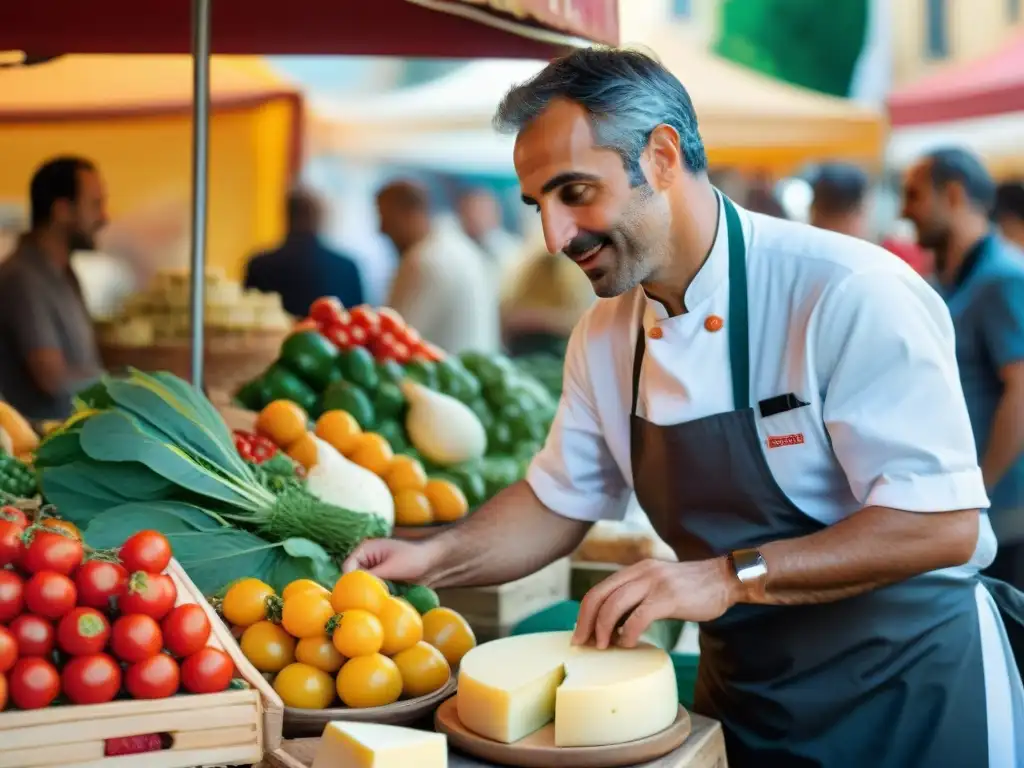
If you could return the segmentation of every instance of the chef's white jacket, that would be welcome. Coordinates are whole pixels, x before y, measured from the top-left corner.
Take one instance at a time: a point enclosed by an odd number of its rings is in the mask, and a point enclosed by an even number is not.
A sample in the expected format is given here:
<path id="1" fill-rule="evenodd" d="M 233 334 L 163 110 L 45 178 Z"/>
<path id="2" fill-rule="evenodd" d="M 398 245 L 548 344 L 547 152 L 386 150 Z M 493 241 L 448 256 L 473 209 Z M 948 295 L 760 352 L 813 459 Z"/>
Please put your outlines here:
<path id="1" fill-rule="evenodd" d="M 739 209 L 746 244 L 751 362 L 751 403 L 791 392 L 808 406 L 764 418 L 755 407 L 757 427 L 768 466 L 779 486 L 803 513 L 829 525 L 866 506 L 882 506 L 923 513 L 989 507 L 958 373 L 951 318 L 941 297 L 901 259 L 865 241 Z M 545 446 L 531 465 L 527 481 L 543 503 L 558 514 L 581 520 L 621 519 L 632 494 L 629 428 L 634 348 L 639 321 L 647 334 L 636 413 L 655 424 L 669 425 L 733 410 L 728 344 L 728 233 L 720 210 L 718 233 L 709 256 L 685 293 L 686 314 L 672 317 L 639 287 L 616 298 L 598 300 L 573 331 L 566 356 L 562 401 Z M 1010 695 L 1020 696 L 1019 675 L 1004 651 L 1003 630 L 990 595 L 980 585 L 978 597 L 988 685 L 990 723 L 1002 723 L 989 752 L 1006 756 L 1013 730 L 1008 724 Z M 984 513 L 977 547 L 970 565 L 949 571 L 950 578 L 968 578 L 993 561 L 996 540 Z M 721 331 L 707 330 L 705 320 L 713 314 L 725 320 Z"/>

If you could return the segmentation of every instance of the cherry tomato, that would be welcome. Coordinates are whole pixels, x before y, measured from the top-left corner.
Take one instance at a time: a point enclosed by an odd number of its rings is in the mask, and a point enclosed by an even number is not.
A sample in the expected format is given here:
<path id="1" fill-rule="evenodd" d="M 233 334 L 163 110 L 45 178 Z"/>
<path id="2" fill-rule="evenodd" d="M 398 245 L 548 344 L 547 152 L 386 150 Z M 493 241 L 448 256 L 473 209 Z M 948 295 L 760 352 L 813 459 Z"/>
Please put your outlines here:
<path id="1" fill-rule="evenodd" d="M 53 625 L 45 619 L 31 614 L 23 614 L 10 623 L 9 629 L 17 644 L 19 657 L 47 657 L 53 652 L 55 644 L 55 631 Z"/>
<path id="2" fill-rule="evenodd" d="M 14 522 L 24 528 L 29 526 L 29 520 L 25 513 L 20 509 L 14 506 L 6 505 L 0 508 L 0 520 L 5 519 Z"/>
<path id="3" fill-rule="evenodd" d="M 63 616 L 75 607 L 77 596 L 77 590 L 73 582 L 65 575 L 50 571 L 41 571 L 32 576 L 25 584 L 25 605 L 28 610 L 40 616 L 51 619 L 57 619 Z"/>
<path id="4" fill-rule="evenodd" d="M 86 656 L 100 653 L 105 647 L 111 633 L 111 627 L 105 616 L 94 608 L 80 607 L 72 610 L 61 618 L 57 626 L 57 644 L 65 652 L 74 656 Z"/>
<path id="5" fill-rule="evenodd" d="M 396 361 L 403 364 L 409 362 L 410 356 L 410 347 L 403 342 L 397 340 L 393 346 L 393 354 Z"/>
<path id="6" fill-rule="evenodd" d="M 61 687 L 66 696 L 75 704 L 98 704 L 112 701 L 120 690 L 122 677 L 120 666 L 108 655 L 101 652 L 89 655 L 77 656 L 65 665 L 61 674 Z"/>
<path id="7" fill-rule="evenodd" d="M 295 323 L 289 331 L 289 335 L 310 331 L 318 331 L 319 327 L 315 321 L 309 318 L 305 318 Z"/>
<path id="8" fill-rule="evenodd" d="M 406 345 L 410 351 L 410 354 L 417 349 L 422 342 L 422 338 L 419 332 L 414 328 L 410 327 L 406 327 L 403 332 L 397 335 L 400 341 Z"/>
<path id="9" fill-rule="evenodd" d="M 55 666 L 45 659 L 33 657 L 31 658 L 21 658 L 14 666 L 8 676 L 11 700 L 20 709 L 36 709 L 45 707 L 52 703 L 60 691 L 60 677 Z"/>
<path id="10" fill-rule="evenodd" d="M 209 639 L 211 628 L 210 622 L 203 608 L 196 604 L 184 604 L 176 607 L 162 620 L 161 627 L 166 649 L 176 656 L 184 658 L 195 653 L 205 646 Z"/>
<path id="11" fill-rule="evenodd" d="M 406 322 L 399 312 L 389 307 L 381 307 L 377 311 L 380 327 L 382 331 L 391 333 L 397 337 L 403 332 L 406 326 Z"/>
<path id="12" fill-rule="evenodd" d="M 10 630 L 0 625 L 0 674 L 7 672 L 14 664 L 18 657 L 18 646 L 16 638 Z"/>
<path id="13" fill-rule="evenodd" d="M 234 674 L 234 665 L 230 658 L 224 651 L 211 647 L 206 647 L 185 659 L 181 667 L 182 681 L 185 689 L 195 694 L 208 693 L 215 693 L 225 690 L 229 686 Z"/>
<path id="14" fill-rule="evenodd" d="M 334 346 L 340 350 L 346 350 L 351 348 L 353 342 L 350 332 L 351 329 L 338 325 L 328 326 L 324 331 L 324 335 Z"/>
<path id="15" fill-rule="evenodd" d="M 40 528 L 30 528 L 25 531 L 31 540 L 26 546 L 20 564 L 30 574 L 46 571 L 55 572 L 69 577 L 82 563 L 84 553 L 81 541 L 64 533 Z"/>
<path id="16" fill-rule="evenodd" d="M 81 540 L 81 533 L 75 524 L 69 521 L 55 518 L 46 518 L 39 523 L 44 527 L 53 529 L 63 531 L 73 538 Z"/>
<path id="17" fill-rule="evenodd" d="M 177 693 L 180 684 L 181 676 L 177 662 L 167 654 L 161 653 L 134 664 L 128 668 L 125 677 L 125 688 L 134 699 L 159 699 L 169 697 Z"/>
<path id="18" fill-rule="evenodd" d="M 151 616 L 140 614 L 123 615 L 114 622 L 111 633 L 110 649 L 121 660 L 130 663 L 139 662 L 159 654 L 163 645 L 163 636 L 159 625 Z"/>
<path id="19" fill-rule="evenodd" d="M 25 528 L 16 521 L 0 518 L 0 567 L 19 562 L 24 553 L 24 545 L 21 537 L 24 533 Z"/>
<path id="20" fill-rule="evenodd" d="M 342 317 L 347 314 L 344 307 L 338 298 L 333 296 L 325 296 L 314 301 L 310 307 L 308 317 L 316 323 L 318 327 L 322 328 L 331 326 L 339 323 Z"/>
<path id="21" fill-rule="evenodd" d="M 177 595 L 176 587 L 170 577 L 164 574 L 136 572 L 131 575 L 127 592 L 119 599 L 119 608 L 123 614 L 145 614 L 159 621 L 170 612 L 174 605 Z"/>
<path id="22" fill-rule="evenodd" d="M 417 351 L 432 362 L 438 362 L 445 359 L 445 353 L 438 347 L 428 342 L 423 342 L 417 347 Z"/>
<path id="23" fill-rule="evenodd" d="M 349 313 L 352 326 L 363 328 L 369 335 L 375 335 L 381 329 L 381 321 L 377 312 L 367 304 L 363 304 L 351 309 Z"/>
<path id="24" fill-rule="evenodd" d="M 78 593 L 78 605 L 104 610 L 111 608 L 113 601 L 125 593 L 128 583 L 128 572 L 121 564 L 89 559 L 76 572 L 74 579 Z"/>
<path id="25" fill-rule="evenodd" d="M 161 573 L 167 568 L 172 556 L 171 546 L 164 535 L 156 531 L 146 530 L 137 533 L 127 539 L 120 549 L 119 556 L 125 568 L 131 573 L 138 571 L 157 574 Z"/>
<path id="26" fill-rule="evenodd" d="M 367 330 L 361 326 L 352 324 L 347 330 L 350 342 L 350 346 L 354 347 L 358 346 L 361 347 L 366 345 L 369 340 L 370 336 Z"/>
<path id="27" fill-rule="evenodd" d="M 22 612 L 24 605 L 24 581 L 15 571 L 0 569 L 0 623 L 8 623 Z"/>

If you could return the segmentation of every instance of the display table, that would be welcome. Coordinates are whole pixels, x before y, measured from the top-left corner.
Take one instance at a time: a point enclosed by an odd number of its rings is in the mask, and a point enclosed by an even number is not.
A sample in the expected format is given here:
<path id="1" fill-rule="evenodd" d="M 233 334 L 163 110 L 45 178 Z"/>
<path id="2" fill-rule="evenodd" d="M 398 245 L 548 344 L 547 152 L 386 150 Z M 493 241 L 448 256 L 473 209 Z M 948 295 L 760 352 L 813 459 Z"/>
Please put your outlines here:
<path id="1" fill-rule="evenodd" d="M 692 724 L 691 735 L 680 748 L 658 760 L 642 764 L 631 768 L 727 768 L 724 739 L 721 726 L 718 722 L 690 712 Z M 267 758 L 258 768 L 311 768 L 320 739 L 299 739 L 284 742 L 281 748 Z M 449 755 L 449 768 L 500 768 L 491 763 L 486 763 L 453 751 Z"/>

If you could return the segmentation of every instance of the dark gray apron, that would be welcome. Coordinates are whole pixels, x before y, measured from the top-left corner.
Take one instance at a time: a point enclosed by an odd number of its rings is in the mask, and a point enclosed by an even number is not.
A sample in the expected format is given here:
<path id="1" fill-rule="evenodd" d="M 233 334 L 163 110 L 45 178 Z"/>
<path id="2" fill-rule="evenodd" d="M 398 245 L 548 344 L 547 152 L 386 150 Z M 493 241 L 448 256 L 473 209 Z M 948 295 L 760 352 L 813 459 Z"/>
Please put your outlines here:
<path id="1" fill-rule="evenodd" d="M 700 664 L 694 710 L 723 722 L 731 768 L 811 768 L 988 768 L 988 745 L 985 689 L 975 581 L 929 574 L 833 603 L 799 606 L 735 606 L 719 619 L 700 625 Z M 631 459 L 636 495 L 658 532 L 683 561 L 722 556 L 732 550 L 814 533 L 825 527 L 796 508 L 774 480 L 761 448 L 750 393 L 745 244 L 738 214 L 729 199 L 724 200 L 729 246 L 729 343 L 735 410 L 669 426 L 659 426 L 636 415 L 637 395 L 645 344 L 643 324 L 638 331 L 634 362 L 631 419 Z"/>

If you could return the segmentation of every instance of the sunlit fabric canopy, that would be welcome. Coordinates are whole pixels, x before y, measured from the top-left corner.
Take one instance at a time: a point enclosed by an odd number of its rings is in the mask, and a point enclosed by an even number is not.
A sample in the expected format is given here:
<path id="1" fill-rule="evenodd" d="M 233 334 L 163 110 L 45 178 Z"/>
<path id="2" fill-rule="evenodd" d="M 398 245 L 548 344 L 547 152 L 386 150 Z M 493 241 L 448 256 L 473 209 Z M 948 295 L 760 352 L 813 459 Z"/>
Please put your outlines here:
<path id="1" fill-rule="evenodd" d="M 180 232 L 178 258 L 186 257 L 189 225 L 192 77 L 192 59 L 187 55 L 142 56 L 69 55 L 35 66 L 0 69 L 0 143 L 4 148 L 4 162 L 0 167 L 0 199 L 14 206 L 27 205 L 29 178 L 39 164 L 58 154 L 79 154 L 95 160 L 106 180 L 114 229 L 145 211 L 163 227 Z M 252 249 L 274 242 L 283 232 L 283 197 L 298 167 L 303 115 L 301 95 L 258 57 L 213 57 L 212 68 L 210 262 L 236 274 L 239 262 Z"/>
<path id="2" fill-rule="evenodd" d="M 994 54 L 968 63 L 948 66 L 893 93 L 887 102 L 893 130 L 887 157 L 890 164 L 901 168 L 924 153 L 939 146 L 953 144 L 969 148 L 984 156 L 996 174 L 1024 173 L 1024 150 L 1020 138 L 1024 131 L 1024 37 L 1019 37 Z"/>
<path id="3" fill-rule="evenodd" d="M 671 33 L 649 37 L 647 45 L 686 86 L 697 109 L 700 127 L 713 164 L 786 171 L 809 161 L 838 158 L 874 164 L 880 160 L 885 136 L 884 120 L 880 114 L 845 100 L 788 85 L 677 41 Z M 464 168 L 508 168 L 511 160 L 511 140 L 491 133 L 490 122 L 498 102 L 509 87 L 532 76 L 544 65 L 541 61 L 494 61 L 471 63 L 451 75 L 427 84 L 394 92 L 375 99 L 317 104 L 317 116 L 311 120 L 310 151 L 346 154 L 379 159 L 442 165 L 452 163 Z"/>

